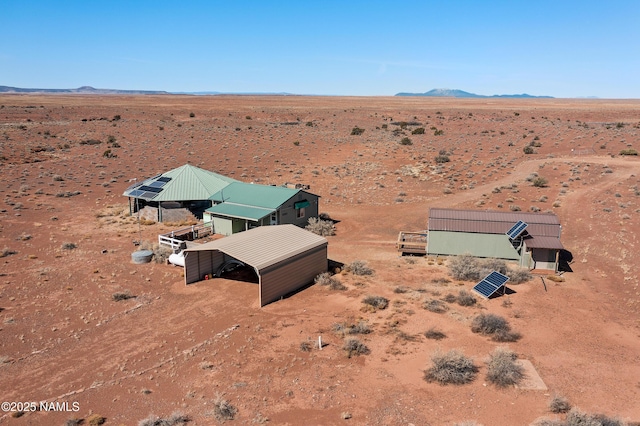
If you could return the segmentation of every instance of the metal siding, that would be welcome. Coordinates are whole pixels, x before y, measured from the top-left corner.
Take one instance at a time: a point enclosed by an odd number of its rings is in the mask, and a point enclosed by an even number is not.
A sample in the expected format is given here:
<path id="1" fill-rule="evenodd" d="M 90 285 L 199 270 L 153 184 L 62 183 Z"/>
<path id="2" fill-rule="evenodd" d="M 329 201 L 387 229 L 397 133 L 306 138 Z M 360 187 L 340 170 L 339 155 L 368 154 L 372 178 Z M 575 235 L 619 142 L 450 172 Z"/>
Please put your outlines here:
<path id="1" fill-rule="evenodd" d="M 429 231 L 446 231 L 465 232 L 489 234 L 504 234 L 512 227 L 515 222 L 492 220 L 468 220 L 445 218 L 429 218 Z M 527 232 L 533 236 L 559 237 L 560 231 L 560 224 L 548 224 L 528 223 Z"/>
<path id="2" fill-rule="evenodd" d="M 560 223 L 558 217 L 552 213 L 507 212 L 483 210 L 463 210 L 453 209 L 431 208 L 429 212 L 429 219 L 448 219 L 468 221 L 489 221 L 510 222 L 513 226 L 519 219 L 529 224 L 537 223 L 540 224 L 558 225 Z"/>
<path id="3" fill-rule="evenodd" d="M 312 282 L 317 275 L 328 270 L 327 258 L 327 245 L 313 249 L 259 271 L 260 281 L 260 304 L 263 306 L 277 300 L 281 297 L 294 291 Z"/>
<path id="4" fill-rule="evenodd" d="M 518 252 L 514 249 L 508 237 L 503 234 L 485 234 L 441 231 L 429 231 L 428 238 L 427 253 L 437 255 L 453 255 L 470 254 L 477 257 L 485 257 L 516 260 L 520 259 Z"/>
<path id="5" fill-rule="evenodd" d="M 212 250 L 206 251 L 185 252 L 185 264 L 184 271 L 186 284 L 202 281 L 205 274 L 213 274 L 224 261 L 224 254 L 217 250 Z"/>

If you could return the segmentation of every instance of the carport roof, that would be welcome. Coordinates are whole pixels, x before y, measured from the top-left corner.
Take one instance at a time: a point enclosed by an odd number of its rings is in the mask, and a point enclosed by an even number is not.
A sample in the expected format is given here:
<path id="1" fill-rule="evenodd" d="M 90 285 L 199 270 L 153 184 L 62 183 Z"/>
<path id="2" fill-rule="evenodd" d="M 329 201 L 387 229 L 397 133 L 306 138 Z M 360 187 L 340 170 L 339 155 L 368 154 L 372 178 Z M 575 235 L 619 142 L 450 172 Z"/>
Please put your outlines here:
<path id="1" fill-rule="evenodd" d="M 242 232 L 189 249 L 184 252 L 188 252 L 218 250 L 240 261 L 253 267 L 259 271 L 287 259 L 310 250 L 327 244 L 327 240 L 323 237 L 317 235 L 291 224 L 284 225 L 262 226 Z"/>

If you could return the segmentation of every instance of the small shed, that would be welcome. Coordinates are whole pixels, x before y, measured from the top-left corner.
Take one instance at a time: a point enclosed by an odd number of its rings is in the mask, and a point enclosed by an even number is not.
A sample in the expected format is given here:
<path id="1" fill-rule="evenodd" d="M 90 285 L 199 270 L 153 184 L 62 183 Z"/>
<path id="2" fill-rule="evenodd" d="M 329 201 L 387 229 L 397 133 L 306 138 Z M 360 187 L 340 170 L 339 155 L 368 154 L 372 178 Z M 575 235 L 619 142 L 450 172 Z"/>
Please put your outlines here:
<path id="1" fill-rule="evenodd" d="M 260 306 L 263 306 L 299 289 L 312 282 L 315 277 L 328 269 L 327 249 L 328 243 L 326 239 L 291 224 L 259 227 L 185 250 L 185 285 L 202 281 L 207 276 L 214 276 L 229 262 L 240 262 L 253 268 L 258 278 Z"/>
<path id="2" fill-rule="evenodd" d="M 319 205 L 319 196 L 299 188 L 293 188 L 235 182 L 228 185 L 210 197 L 213 205 L 204 212 L 203 217 L 204 223 L 212 223 L 215 234 L 229 235 L 256 227 L 263 226 L 285 224 L 292 224 L 302 227 L 306 226 L 309 218 L 318 216 Z"/>
<path id="3" fill-rule="evenodd" d="M 552 213 L 507 212 L 484 210 L 465 210 L 433 208 L 429 210 L 427 255 L 459 255 L 467 253 L 477 257 L 497 258 L 518 261 L 521 266 L 531 269 L 558 270 L 559 254 L 564 248 L 560 240 L 562 227 L 557 216 Z"/>

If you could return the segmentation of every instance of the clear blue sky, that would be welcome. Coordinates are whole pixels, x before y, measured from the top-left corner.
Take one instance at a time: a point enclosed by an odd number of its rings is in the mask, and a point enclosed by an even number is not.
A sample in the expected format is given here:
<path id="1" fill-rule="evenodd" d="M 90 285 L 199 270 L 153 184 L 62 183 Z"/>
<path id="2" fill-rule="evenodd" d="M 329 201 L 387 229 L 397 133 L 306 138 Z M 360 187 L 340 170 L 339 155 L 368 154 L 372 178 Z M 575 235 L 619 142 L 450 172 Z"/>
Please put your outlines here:
<path id="1" fill-rule="evenodd" d="M 99 88 L 181 91 L 262 92 L 332 95 L 392 95 L 398 92 L 423 92 L 436 88 L 460 89 L 484 95 L 524 93 L 562 97 L 640 98 L 640 0 L 543 0 L 501 1 L 480 0 L 396 1 L 235 1 L 196 0 L 188 1 L 0 0 L 0 85 L 33 88 L 73 88 L 88 85 Z"/>

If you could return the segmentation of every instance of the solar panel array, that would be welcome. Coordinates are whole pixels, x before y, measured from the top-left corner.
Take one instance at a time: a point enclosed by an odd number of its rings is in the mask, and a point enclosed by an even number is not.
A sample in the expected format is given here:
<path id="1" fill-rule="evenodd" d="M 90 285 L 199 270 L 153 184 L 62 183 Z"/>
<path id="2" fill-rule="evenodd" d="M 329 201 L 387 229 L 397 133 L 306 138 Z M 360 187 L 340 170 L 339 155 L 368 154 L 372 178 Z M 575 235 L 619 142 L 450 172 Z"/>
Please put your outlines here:
<path id="1" fill-rule="evenodd" d="M 155 178 L 149 179 L 141 183 L 132 185 L 129 189 L 127 196 L 131 197 L 144 199 L 148 201 L 153 200 L 163 189 L 163 187 L 172 179 L 169 177 L 159 177 Z"/>
<path id="2" fill-rule="evenodd" d="M 516 238 L 527 228 L 528 224 L 522 221 L 519 221 L 509 229 L 506 233 L 507 236 L 512 240 Z"/>
<path id="3" fill-rule="evenodd" d="M 482 296 L 488 299 L 497 291 L 504 286 L 509 279 L 507 276 L 495 271 L 494 271 L 489 274 L 482 280 L 474 286 L 473 290 Z"/>

